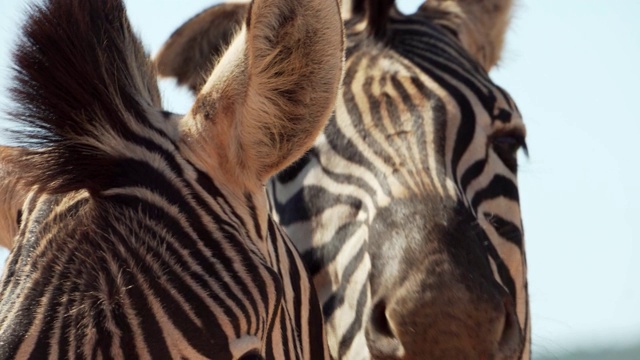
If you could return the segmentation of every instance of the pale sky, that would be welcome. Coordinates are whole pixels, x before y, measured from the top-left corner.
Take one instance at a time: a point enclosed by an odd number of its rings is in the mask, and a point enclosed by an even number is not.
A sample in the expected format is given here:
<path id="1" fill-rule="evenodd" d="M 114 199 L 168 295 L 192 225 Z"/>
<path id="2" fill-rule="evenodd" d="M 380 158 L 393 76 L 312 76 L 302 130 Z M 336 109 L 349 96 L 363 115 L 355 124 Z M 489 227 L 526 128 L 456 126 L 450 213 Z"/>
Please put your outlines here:
<path id="1" fill-rule="evenodd" d="M 532 312 L 534 354 L 560 354 L 576 346 L 616 345 L 640 340 L 640 234 L 636 222 L 640 223 L 640 182 L 632 177 L 640 175 L 634 137 L 640 133 L 640 112 L 634 108 L 640 101 L 640 20 L 640 0 L 601 1 L 597 0 L 521 0 L 517 8 L 508 37 L 500 68 L 491 74 L 494 81 L 509 91 L 518 104 L 527 124 L 530 159 L 522 158 L 519 175 L 528 257 L 530 293 Z M 216 0 L 127 0 L 131 20 L 151 52 L 155 52 L 176 27 Z M 25 1 L 0 0 L 0 112 L 6 109 L 11 46 L 19 25 Z M 170 82 L 164 82 L 165 107 L 176 112 L 185 112 L 191 101 L 187 91 L 176 91 Z M 418 1 L 398 0 L 402 10 L 409 11 L 417 7 Z"/>

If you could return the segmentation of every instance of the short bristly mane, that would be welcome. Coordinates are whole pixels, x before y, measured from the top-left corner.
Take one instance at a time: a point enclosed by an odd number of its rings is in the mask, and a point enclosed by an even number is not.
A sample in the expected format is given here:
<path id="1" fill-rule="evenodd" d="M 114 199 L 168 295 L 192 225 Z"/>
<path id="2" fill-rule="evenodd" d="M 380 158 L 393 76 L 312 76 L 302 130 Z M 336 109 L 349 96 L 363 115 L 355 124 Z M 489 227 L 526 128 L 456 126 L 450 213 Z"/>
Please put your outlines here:
<path id="1" fill-rule="evenodd" d="M 154 135 L 166 137 L 158 111 L 161 105 L 155 72 L 139 41 L 133 34 L 122 2 L 111 0 L 76 1 L 71 5 L 60 1 L 46 0 L 44 4 L 33 6 L 14 55 L 15 67 L 15 82 L 11 90 L 14 103 L 19 104 L 11 114 L 24 128 L 18 132 L 17 142 L 34 150 L 15 160 L 26 185 L 39 186 L 49 193 L 60 193 L 84 188 L 92 192 L 101 191 L 118 172 L 117 161 L 123 151 L 122 143 L 140 135 L 135 132 L 138 123 L 158 130 Z"/>

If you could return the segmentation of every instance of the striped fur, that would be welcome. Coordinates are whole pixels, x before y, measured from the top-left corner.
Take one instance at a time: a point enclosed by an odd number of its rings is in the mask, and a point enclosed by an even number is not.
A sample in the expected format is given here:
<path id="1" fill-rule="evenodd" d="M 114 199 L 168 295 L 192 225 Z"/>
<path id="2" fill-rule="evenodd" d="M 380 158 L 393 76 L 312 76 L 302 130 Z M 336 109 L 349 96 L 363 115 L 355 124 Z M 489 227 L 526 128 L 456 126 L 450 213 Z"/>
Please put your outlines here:
<path id="1" fill-rule="evenodd" d="M 498 61 L 510 12 L 511 0 L 466 1 L 427 1 L 415 15 L 401 15 L 391 1 L 354 1 L 346 24 L 347 36 L 345 75 L 333 116 L 311 150 L 297 162 L 277 175 L 268 185 L 278 220 L 292 237 L 312 275 L 322 303 L 331 354 L 335 359 L 530 359 L 530 327 L 524 242 L 517 184 L 517 150 L 524 148 L 526 131 L 515 102 L 488 77 L 487 71 Z M 198 43 L 188 36 L 200 36 L 179 30 L 169 42 Z M 192 53 L 189 44 L 171 49 L 184 57 Z M 209 64 L 196 61 L 192 68 L 206 69 Z M 204 44 L 214 40 L 199 37 Z"/>
<path id="2" fill-rule="evenodd" d="M 283 0 L 256 0 L 252 4 L 251 14 L 198 97 L 190 113 L 182 118 L 162 111 L 154 71 L 137 38 L 133 35 L 121 0 L 80 1 L 48 0 L 32 7 L 15 54 L 14 117 L 29 129 L 21 133 L 22 145 L 30 148 L 5 157 L 7 163 L 21 174 L 20 182 L 29 190 L 22 207 L 21 224 L 0 285 L 0 359 L 53 358 L 323 359 L 328 357 L 318 301 L 310 279 L 293 244 L 269 215 L 264 180 L 305 151 L 319 132 L 332 109 L 341 76 L 343 36 L 337 3 L 309 0 L 293 5 Z M 299 67 L 288 72 L 281 71 L 293 63 Z M 308 96 L 310 89 L 319 96 L 311 101 Z"/>

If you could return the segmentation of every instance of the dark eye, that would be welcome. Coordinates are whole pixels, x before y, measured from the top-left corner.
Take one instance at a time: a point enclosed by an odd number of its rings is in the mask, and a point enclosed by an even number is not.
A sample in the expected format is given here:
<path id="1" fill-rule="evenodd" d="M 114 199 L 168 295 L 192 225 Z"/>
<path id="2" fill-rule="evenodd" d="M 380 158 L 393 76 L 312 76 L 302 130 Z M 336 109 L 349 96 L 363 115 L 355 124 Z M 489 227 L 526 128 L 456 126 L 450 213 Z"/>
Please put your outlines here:
<path id="1" fill-rule="evenodd" d="M 519 134 L 511 134 L 507 133 L 505 134 L 500 134 L 492 137 L 491 142 L 494 150 L 498 156 L 509 169 L 515 173 L 517 170 L 517 152 L 522 148 L 527 156 L 528 154 L 526 143 L 523 135 Z"/>

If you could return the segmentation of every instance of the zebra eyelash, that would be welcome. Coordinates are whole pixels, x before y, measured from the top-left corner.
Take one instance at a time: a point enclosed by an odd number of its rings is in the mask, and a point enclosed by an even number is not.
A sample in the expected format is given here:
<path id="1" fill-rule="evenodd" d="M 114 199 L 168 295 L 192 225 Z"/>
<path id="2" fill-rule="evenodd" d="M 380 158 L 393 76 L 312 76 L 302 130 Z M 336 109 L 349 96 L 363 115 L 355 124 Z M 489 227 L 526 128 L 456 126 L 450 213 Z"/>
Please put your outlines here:
<path id="1" fill-rule="evenodd" d="M 529 156 L 527 142 L 526 144 L 525 136 L 520 133 L 514 132 L 506 132 L 504 133 L 499 133 L 491 136 L 490 141 L 494 148 L 503 148 L 497 150 L 509 150 L 514 156 L 519 150 L 523 150 L 524 154 L 528 157 Z"/>
<path id="2" fill-rule="evenodd" d="M 518 166 L 517 157 L 518 150 L 523 150 L 525 156 L 529 156 L 527 145 L 523 134 L 515 132 L 507 132 L 494 135 L 490 137 L 490 145 L 493 150 L 505 165 L 508 168 L 516 174 Z"/>

